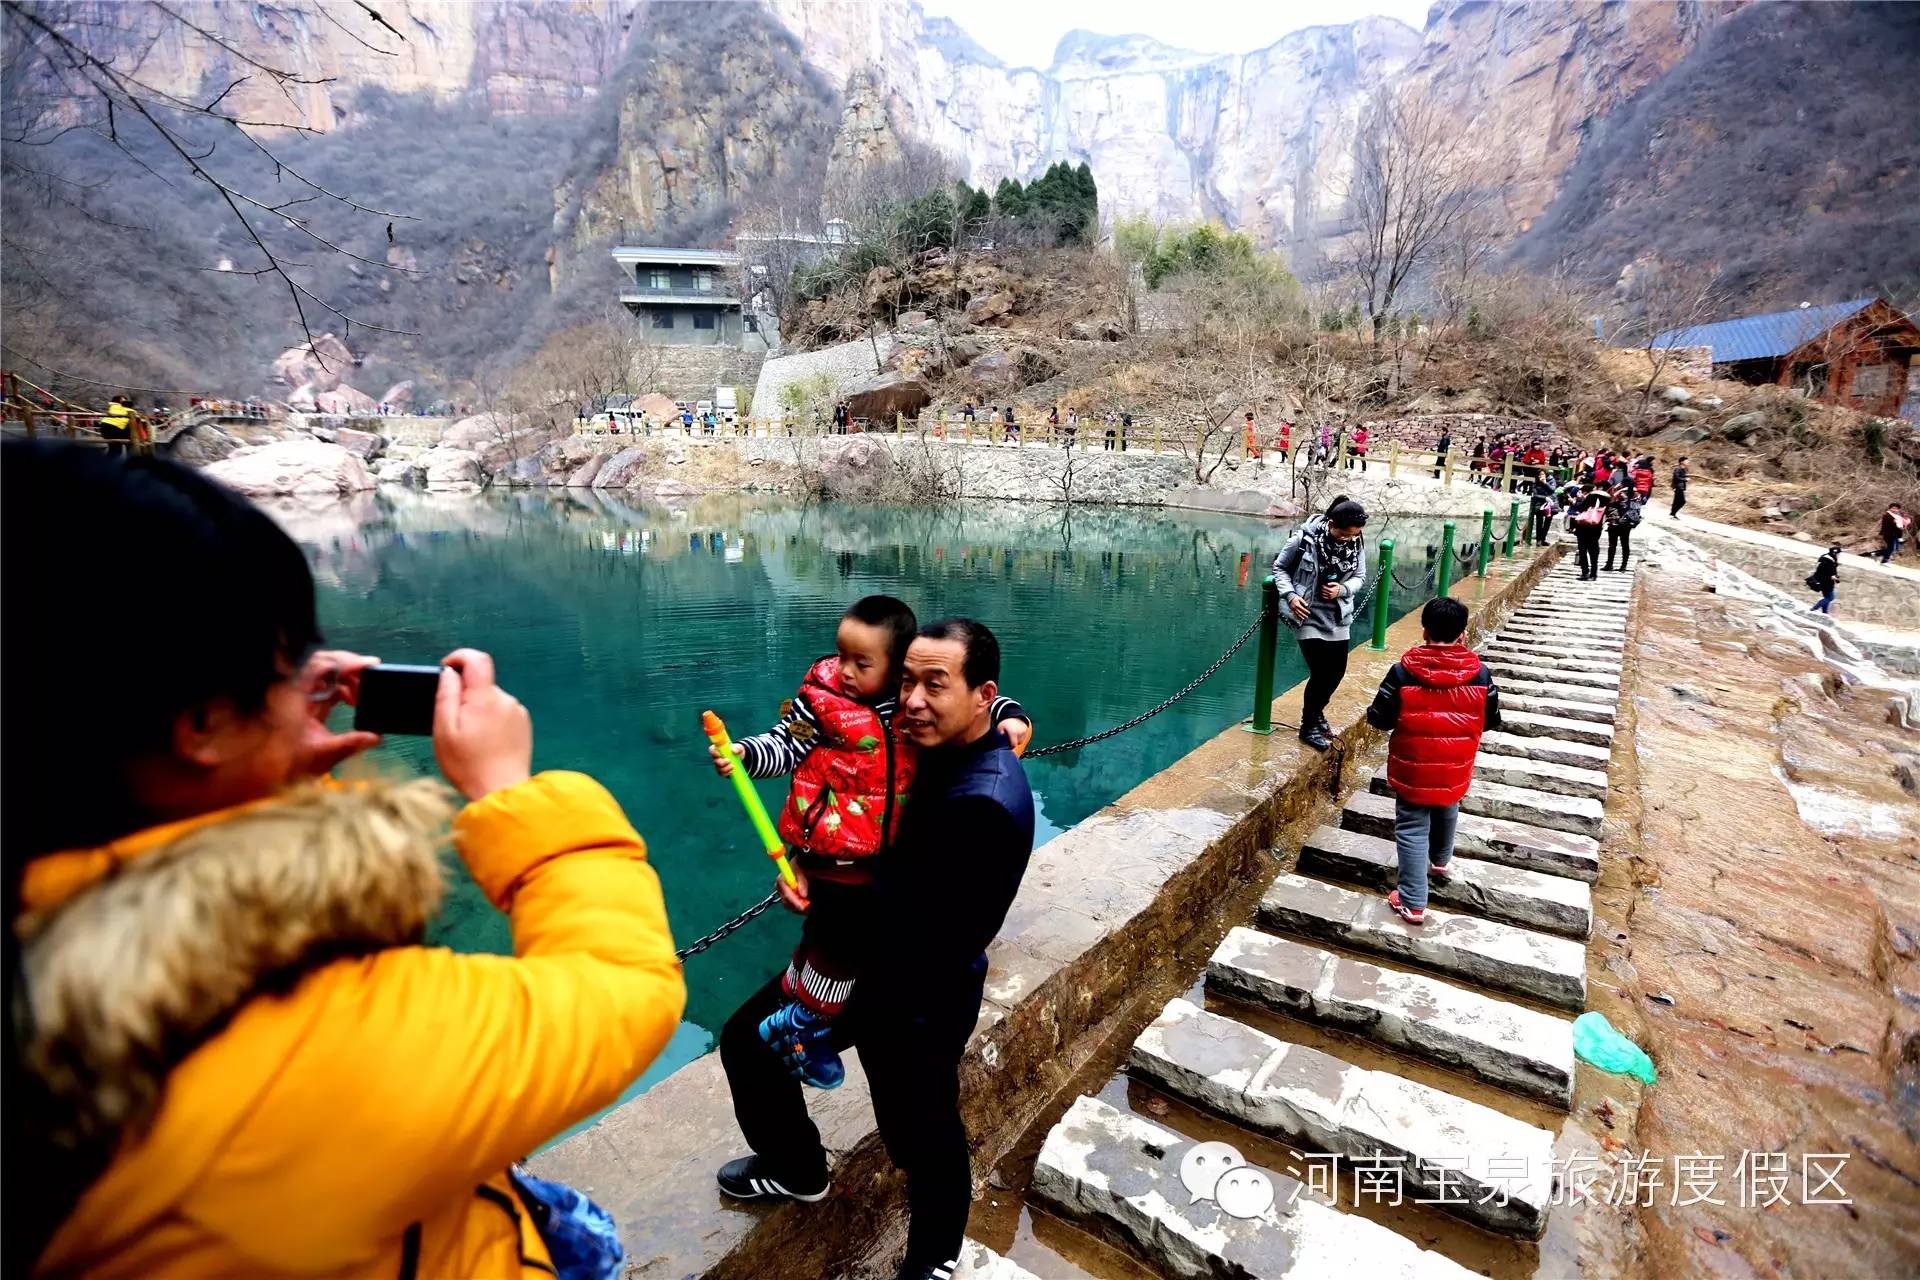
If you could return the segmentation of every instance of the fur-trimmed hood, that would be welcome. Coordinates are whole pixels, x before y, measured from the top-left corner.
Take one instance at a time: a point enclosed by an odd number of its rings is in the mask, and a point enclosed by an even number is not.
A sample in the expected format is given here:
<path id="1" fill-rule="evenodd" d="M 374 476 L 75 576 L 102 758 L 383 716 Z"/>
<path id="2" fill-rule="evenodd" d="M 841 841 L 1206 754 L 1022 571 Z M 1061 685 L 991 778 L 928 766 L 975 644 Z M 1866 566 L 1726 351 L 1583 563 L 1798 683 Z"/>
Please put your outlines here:
<path id="1" fill-rule="evenodd" d="M 303 975 L 332 960 L 416 942 L 444 892 L 438 853 L 454 804 L 444 785 L 423 780 L 400 784 L 310 785 L 281 798 L 132 837 L 106 849 L 53 855 L 26 880 L 26 913 L 15 923 L 22 947 L 22 988 L 13 998 L 23 1064 L 43 1112 L 46 1139 L 68 1153 L 107 1147 L 154 1117 L 168 1074 L 255 996 L 289 990 Z M 59 886 L 57 893 L 33 891 L 36 883 Z"/>

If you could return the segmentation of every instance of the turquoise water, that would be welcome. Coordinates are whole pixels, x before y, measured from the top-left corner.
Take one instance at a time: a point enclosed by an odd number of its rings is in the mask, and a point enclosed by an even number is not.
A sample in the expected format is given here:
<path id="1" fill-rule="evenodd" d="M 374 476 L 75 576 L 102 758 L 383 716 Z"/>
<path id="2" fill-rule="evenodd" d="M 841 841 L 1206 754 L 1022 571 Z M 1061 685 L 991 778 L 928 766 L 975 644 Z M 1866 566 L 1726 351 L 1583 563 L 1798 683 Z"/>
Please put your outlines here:
<path id="1" fill-rule="evenodd" d="M 881 592 L 905 598 L 924 619 L 962 612 L 989 623 L 1004 646 L 1004 689 L 1032 710 L 1038 746 L 1095 732 L 1138 714 L 1187 682 L 1238 637 L 1258 609 L 1260 580 L 1289 530 L 1266 520 L 1140 510 L 975 504 L 943 510 L 835 506 L 749 496 L 707 498 L 682 507 L 638 506 L 595 494 L 431 495 L 381 492 L 340 507 L 276 513 L 310 553 L 329 642 L 396 662 L 432 662 L 460 644 L 491 651 L 502 684 L 529 705 L 535 725 L 535 768 L 582 768 L 608 785 L 648 842 L 681 946 L 765 894 L 771 871 L 729 787 L 710 771 L 697 717 L 711 706 L 738 736 L 769 727 L 811 660 L 830 649 L 839 613 L 858 596 Z M 1041 812 L 1039 840 L 1075 823 L 1250 712 L 1254 646 L 1250 645 L 1209 683 L 1162 716 L 1113 739 L 1028 766 Z M 777 909 L 688 964 L 688 1024 L 643 1084 L 703 1052 L 736 1004 L 786 960 L 798 921 Z M 510 951 L 507 922 L 463 879 L 433 929 L 433 938 L 461 950 Z M 378 753 L 390 767 L 425 770 L 432 762 L 425 740 L 395 740 Z M 1304 678 L 1296 651 L 1282 638 L 1277 689 Z M 1418 602 L 1418 584 L 1403 572 L 1412 591 L 1394 591 L 1394 616 Z M 785 797 L 782 780 L 759 784 L 770 810 Z"/>

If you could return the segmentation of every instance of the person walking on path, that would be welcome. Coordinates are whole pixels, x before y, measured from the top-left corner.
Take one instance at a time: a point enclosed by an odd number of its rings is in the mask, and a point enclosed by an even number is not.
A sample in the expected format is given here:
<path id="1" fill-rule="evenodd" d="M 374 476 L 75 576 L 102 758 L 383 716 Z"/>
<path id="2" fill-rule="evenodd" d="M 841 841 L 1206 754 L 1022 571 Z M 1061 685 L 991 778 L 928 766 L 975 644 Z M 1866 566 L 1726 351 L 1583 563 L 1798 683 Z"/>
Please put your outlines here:
<path id="1" fill-rule="evenodd" d="M 1433 479 L 1440 479 L 1452 446 L 1452 439 L 1450 428 L 1443 427 L 1442 432 L 1436 444 L 1436 452 Z"/>
<path id="2" fill-rule="evenodd" d="M 1576 555 L 1579 580 L 1595 580 L 1598 576 L 1599 548 L 1606 517 L 1607 497 L 1599 488 L 1583 487 L 1569 509 L 1568 528 L 1576 537 Z"/>
<path id="3" fill-rule="evenodd" d="M 1363 424 L 1355 428 L 1351 437 L 1348 464 L 1350 468 L 1356 461 L 1363 474 L 1367 469 L 1367 456 L 1370 436 Z"/>
<path id="4" fill-rule="evenodd" d="M 1607 557 L 1604 572 L 1615 572 L 1616 550 L 1619 559 L 1618 571 L 1624 572 L 1628 567 L 1631 550 L 1631 533 L 1642 519 L 1641 504 L 1631 490 L 1623 486 L 1613 489 L 1606 510 Z"/>
<path id="5" fill-rule="evenodd" d="M 1633 493 L 1639 502 L 1644 505 L 1650 498 L 1655 483 L 1654 462 L 1651 455 L 1643 455 L 1633 463 L 1631 476 Z"/>
<path id="6" fill-rule="evenodd" d="M 1262 457 L 1262 452 L 1257 441 L 1255 415 L 1251 410 L 1245 414 L 1244 425 L 1246 454 L 1255 461 L 1258 466 Z"/>
<path id="7" fill-rule="evenodd" d="M 380 739 L 327 727 L 333 709 L 356 702 L 374 658 L 322 648 L 312 578 L 300 548 L 257 507 L 186 467 L 147 457 L 122 463 L 67 445 L 7 444 L 0 473 L 8 602 L 51 623 L 10 635 L 4 690 L 10 793 L 4 815 L 8 1028 L 6 1133 L 8 1176 L 4 1274 L 16 1276 L 479 1277 L 508 1280 L 619 1269 L 612 1224 L 569 1191 L 512 1167 L 525 1153 L 615 1100 L 667 1044 L 684 1010 L 685 984 L 646 847 L 610 793 L 583 773 L 530 771 L 534 727 L 526 709 L 496 684 L 488 655 L 462 648 L 443 660 L 432 715 L 432 753 L 451 788 L 434 779 L 343 781 L 327 775 Z M 485 896 L 511 922 L 515 955 L 458 955 L 420 940 L 445 891 L 440 855 L 451 817 L 452 846 Z M 82 638 L 131 636 L 165 617 L 170 649 L 133 680 L 48 681 Z"/>
<path id="8" fill-rule="evenodd" d="M 866 973 L 831 1031 L 833 1049 L 858 1048 L 879 1133 L 888 1156 L 905 1174 L 909 1219 L 900 1280 L 946 1280 L 962 1246 L 973 1189 L 968 1139 L 960 1111 L 959 1067 L 981 1009 L 988 945 L 1000 930 L 1031 855 L 1036 813 L 1028 779 L 1004 732 L 991 724 L 1000 671 L 1000 646 L 987 626 L 956 617 L 922 627 L 907 651 L 895 727 L 921 751 L 897 839 L 878 856 L 861 964 Z M 753 1153 L 726 1163 L 715 1174 L 721 1191 L 737 1199 L 820 1201 L 831 1191 L 829 1161 L 800 1084 L 761 1038 L 758 1025 L 786 1000 L 776 975 L 730 1016 L 720 1036 L 720 1051 L 739 1125 Z M 775 881 L 789 908 L 802 909 L 808 887 L 804 875 L 796 889 Z"/>
<path id="9" fill-rule="evenodd" d="M 1900 503 L 1895 502 L 1889 505 L 1881 520 L 1879 531 L 1883 546 L 1879 559 L 1882 564 L 1889 563 L 1899 550 L 1912 522 Z"/>
<path id="10" fill-rule="evenodd" d="M 1687 456 L 1681 456 L 1673 472 L 1670 481 L 1673 495 L 1669 519 L 1676 519 L 1686 504 L 1689 476 Z"/>
<path id="11" fill-rule="evenodd" d="M 1361 504 L 1341 495 L 1333 500 L 1325 513 L 1308 518 L 1273 562 L 1273 574 L 1282 596 L 1282 621 L 1292 627 L 1310 675 L 1305 685 L 1299 740 L 1316 750 L 1327 751 L 1332 744 L 1332 730 L 1324 711 L 1345 676 L 1357 598 L 1367 579 L 1364 528 L 1369 516 Z"/>
<path id="12" fill-rule="evenodd" d="M 1497 688 L 1479 656 L 1459 642 L 1469 618 L 1463 603 L 1442 596 L 1428 601 L 1421 613 L 1423 643 L 1406 651 L 1384 678 L 1365 716 L 1370 726 L 1389 733 L 1387 780 L 1395 795 L 1395 839 L 1398 867 L 1397 887 L 1388 894 L 1388 906 L 1410 924 L 1423 925 L 1431 879 L 1450 882 L 1459 804 L 1469 789 L 1482 732 L 1501 727 Z"/>
<path id="13" fill-rule="evenodd" d="M 1820 558 L 1813 572 L 1806 580 L 1806 586 L 1817 593 L 1819 597 L 1811 607 L 1811 611 L 1831 615 L 1831 608 L 1835 600 L 1841 552 L 1841 547 L 1835 543 Z"/>
<path id="14" fill-rule="evenodd" d="M 1557 509 L 1551 478 L 1542 473 L 1536 473 L 1529 481 L 1529 514 L 1526 530 L 1526 543 L 1543 546 L 1547 543 L 1552 518 Z"/>
<path id="15" fill-rule="evenodd" d="M 111 397 L 109 405 L 98 422 L 97 429 L 106 444 L 106 452 L 111 456 L 126 456 L 133 436 L 134 423 L 137 416 L 128 396 L 123 393 Z"/>

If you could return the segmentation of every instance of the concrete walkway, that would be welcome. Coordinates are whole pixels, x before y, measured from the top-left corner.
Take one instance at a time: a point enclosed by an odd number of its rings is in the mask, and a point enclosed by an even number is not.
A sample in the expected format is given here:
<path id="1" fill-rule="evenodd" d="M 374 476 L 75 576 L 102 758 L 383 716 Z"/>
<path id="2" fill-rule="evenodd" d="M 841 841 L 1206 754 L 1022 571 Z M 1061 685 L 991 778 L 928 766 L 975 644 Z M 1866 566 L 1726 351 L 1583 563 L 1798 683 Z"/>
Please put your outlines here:
<path id="1" fill-rule="evenodd" d="M 1560 697 L 1537 697 L 1518 725 L 1486 735 L 1462 818 L 1452 881 L 1437 883 L 1424 926 L 1408 926 L 1384 904 L 1398 866 L 1391 841 L 1393 802 L 1379 774 L 1351 798 L 1338 820 L 1306 838 L 1296 872 L 1278 876 L 1248 923 L 1230 930 L 1207 966 L 1204 1003 L 1175 998 L 1134 1043 L 1125 1074 L 1132 1084 L 1080 1098 L 1050 1132 L 1039 1153 L 1031 1190 L 1046 1207 L 1126 1250 L 1159 1274 L 1191 1277 L 1460 1276 L 1478 1267 L 1425 1228 L 1363 1208 L 1358 1169 L 1376 1170 L 1411 1200 L 1489 1232 L 1527 1242 L 1542 1237 L 1552 1208 L 1554 1136 L 1545 1117 L 1570 1108 L 1575 1070 L 1570 1017 L 1586 1007 L 1586 954 L 1622 651 L 1610 638 L 1624 633 L 1633 590 L 1628 574 L 1583 583 L 1563 560 L 1481 649 L 1527 654 L 1524 662 L 1489 659 L 1497 677 L 1523 673 Z M 1204 1131 L 1253 1153 L 1266 1141 L 1339 1159 L 1343 1182 L 1317 1185 L 1297 1167 L 1263 1171 L 1274 1200 L 1244 1194 L 1250 1174 L 1218 1181 L 1224 1203 L 1194 1191 L 1197 1166 L 1220 1153 L 1149 1117 L 1167 1114 L 1155 1092 L 1224 1122 Z M 1548 714 L 1545 706 L 1587 708 L 1596 719 Z"/>
<path id="2" fill-rule="evenodd" d="M 1809 570 L 1829 545 L 1818 541 L 1805 542 L 1786 536 L 1697 518 L 1684 509 L 1676 519 L 1668 516 L 1669 505 L 1657 501 L 1648 504 L 1644 511 L 1645 522 L 1663 527 L 1682 536 L 1691 530 L 1798 557 L 1806 561 Z M 1912 556 L 1912 541 L 1910 537 L 1895 562 L 1883 566 L 1878 559 L 1843 551 L 1841 560 L 1842 570 L 1852 569 L 1885 576 L 1920 587 L 1920 571 L 1898 562 Z M 1877 536 L 1877 528 L 1866 532 Z"/>

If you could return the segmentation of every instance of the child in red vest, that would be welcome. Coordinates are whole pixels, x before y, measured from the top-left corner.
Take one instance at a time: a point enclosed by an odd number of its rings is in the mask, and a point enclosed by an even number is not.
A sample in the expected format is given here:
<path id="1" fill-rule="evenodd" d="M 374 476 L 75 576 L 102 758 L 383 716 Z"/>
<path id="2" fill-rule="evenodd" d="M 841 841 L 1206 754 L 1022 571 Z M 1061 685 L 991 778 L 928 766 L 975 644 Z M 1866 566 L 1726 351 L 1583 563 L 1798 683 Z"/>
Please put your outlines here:
<path id="1" fill-rule="evenodd" d="M 1469 789 L 1482 731 L 1500 726 L 1497 691 L 1479 656 L 1459 642 L 1469 617 L 1464 604 L 1442 596 L 1429 601 L 1422 613 L 1423 643 L 1407 651 L 1386 675 L 1366 716 L 1372 726 L 1390 732 L 1387 781 L 1396 795 L 1395 839 L 1399 864 L 1398 887 L 1388 895 L 1388 906 L 1412 925 L 1423 924 L 1430 876 L 1444 882 L 1452 877 L 1451 862 L 1460 801 Z"/>
<path id="2" fill-rule="evenodd" d="M 866 891 L 873 883 L 872 863 L 897 833 L 902 805 L 914 775 L 917 751 L 912 743 L 894 737 L 892 725 L 904 657 L 919 625 L 912 609 L 894 597 L 870 596 L 857 601 L 840 619 L 835 652 L 814 662 L 773 730 L 734 741 L 747 775 L 758 779 L 793 773 L 793 782 L 775 825 L 810 887 L 806 922 L 782 984 L 790 1003 L 762 1022 L 761 1037 L 790 1059 L 790 1070 L 806 1083 L 832 1089 L 844 1078 L 840 1061 L 825 1037 L 852 992 Z M 1014 699 L 1001 697 L 992 706 L 993 721 L 1020 753 L 1032 734 L 1025 712 Z M 710 747 L 717 773 L 727 777 L 736 765 Z"/>

